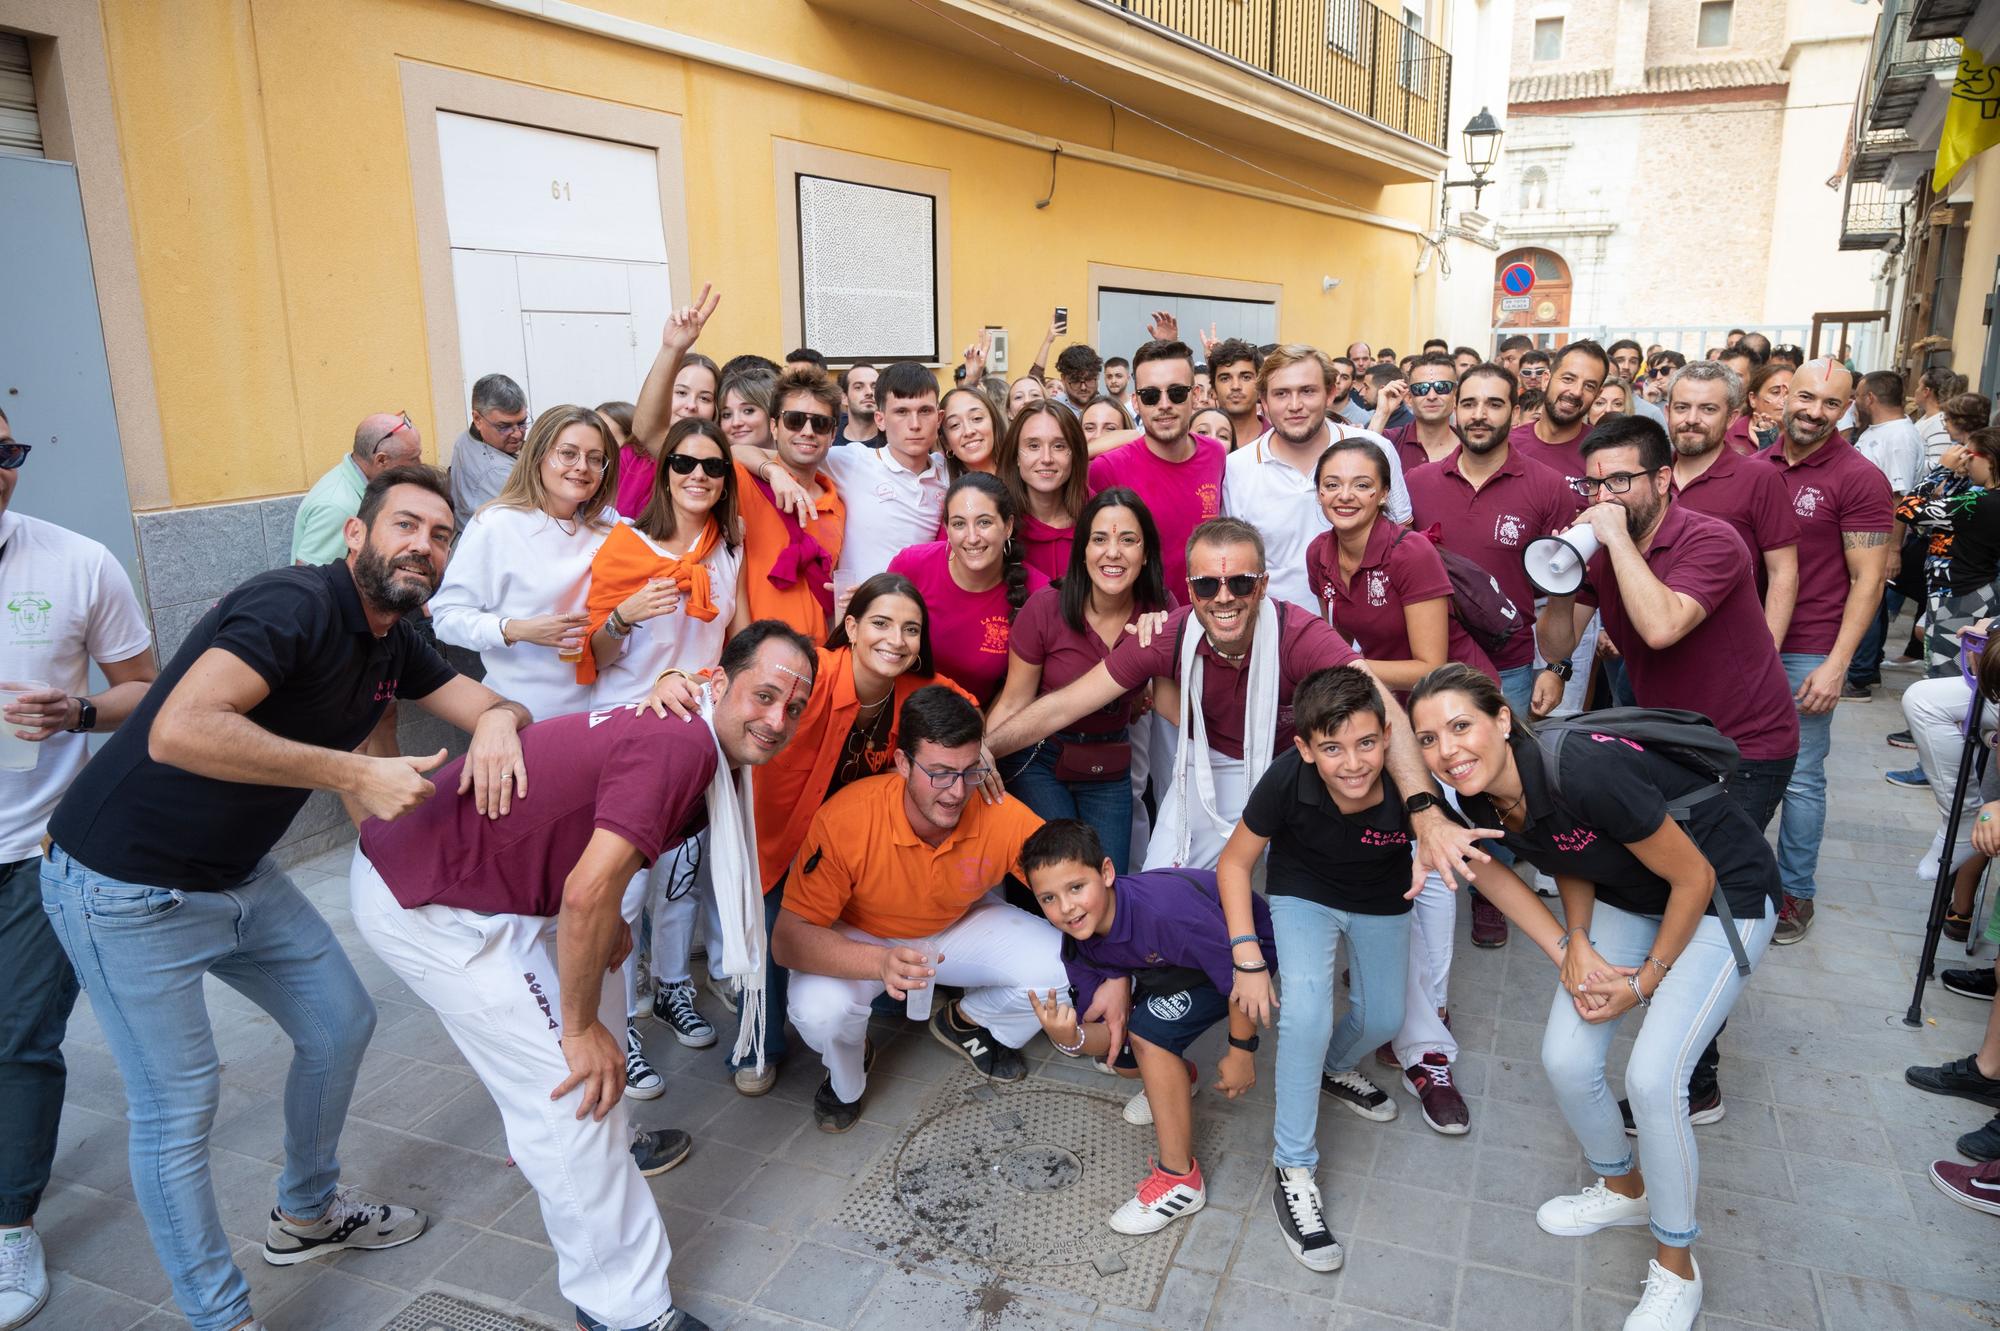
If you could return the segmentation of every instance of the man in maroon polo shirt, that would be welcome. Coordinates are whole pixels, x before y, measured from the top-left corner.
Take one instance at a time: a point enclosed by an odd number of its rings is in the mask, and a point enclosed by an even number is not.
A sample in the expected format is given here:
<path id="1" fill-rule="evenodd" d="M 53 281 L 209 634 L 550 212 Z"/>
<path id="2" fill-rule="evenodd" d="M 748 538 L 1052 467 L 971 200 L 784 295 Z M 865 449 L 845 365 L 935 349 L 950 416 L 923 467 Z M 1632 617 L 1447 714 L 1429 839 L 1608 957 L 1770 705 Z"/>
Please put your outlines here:
<path id="1" fill-rule="evenodd" d="M 1454 359 L 1442 352 L 1428 352 L 1414 361 L 1407 384 L 1390 386 L 1407 397 L 1414 418 L 1384 435 L 1397 449 L 1404 473 L 1431 462 L 1441 461 L 1463 443 L 1453 423 L 1458 376 Z"/>
<path id="2" fill-rule="evenodd" d="M 1566 529 L 1578 508 L 1577 499 L 1560 474 L 1522 458 L 1508 441 L 1518 384 L 1511 372 L 1494 363 L 1474 367 L 1458 383 L 1456 425 L 1465 443 L 1444 460 L 1417 468 L 1406 477 L 1416 530 L 1438 527 L 1442 546 L 1474 560 L 1493 577 L 1526 618 L 1536 598 L 1522 561 L 1530 541 Z M 1530 716 L 1536 674 L 1534 633 L 1525 630 L 1491 655 L 1509 706 L 1522 718 Z M 1482 947 L 1500 947 L 1509 937 L 1505 919 L 1489 902 L 1473 896 L 1473 942 Z M 1566 657 L 1550 672 L 1567 679 Z M 1573 597 L 1551 602 L 1569 612 Z"/>
<path id="3" fill-rule="evenodd" d="M 1599 343 L 1586 339 L 1568 343 L 1555 354 L 1545 392 L 1545 406 L 1540 418 L 1513 429 L 1509 442 L 1517 453 L 1556 470 L 1562 476 L 1572 478 L 1583 475 L 1580 444 L 1589 429 L 1588 414 L 1609 371 L 1609 360 Z"/>
<path id="4" fill-rule="evenodd" d="M 1673 454 L 1673 493 L 1679 505 L 1724 520 L 1736 530 L 1750 552 L 1772 642 L 1781 644 L 1787 635 L 1798 593 L 1798 524 L 1792 512 L 1791 496 L 1773 469 L 1737 455 L 1724 442 L 1730 424 L 1743 404 L 1743 382 L 1732 370 L 1716 362 L 1694 362 L 1675 372 L 1667 387 L 1667 417 Z"/>
<path id="5" fill-rule="evenodd" d="M 1853 375 L 1838 362 L 1824 358 L 1806 362 L 1793 376 L 1777 443 L 1747 464 L 1773 467 L 1788 491 L 1799 527 L 1797 603 L 1780 654 L 1800 713 L 1800 750 L 1781 813 L 1778 859 L 1784 896 L 1774 945 L 1794 944 L 1812 925 L 1815 875 L 1825 816 L 1825 759 L 1830 743 L 1831 713 L 1842 696 L 1847 667 L 1872 619 L 1884 586 L 1894 502 L 1885 475 L 1839 435 L 1837 426 L 1853 389 Z"/>

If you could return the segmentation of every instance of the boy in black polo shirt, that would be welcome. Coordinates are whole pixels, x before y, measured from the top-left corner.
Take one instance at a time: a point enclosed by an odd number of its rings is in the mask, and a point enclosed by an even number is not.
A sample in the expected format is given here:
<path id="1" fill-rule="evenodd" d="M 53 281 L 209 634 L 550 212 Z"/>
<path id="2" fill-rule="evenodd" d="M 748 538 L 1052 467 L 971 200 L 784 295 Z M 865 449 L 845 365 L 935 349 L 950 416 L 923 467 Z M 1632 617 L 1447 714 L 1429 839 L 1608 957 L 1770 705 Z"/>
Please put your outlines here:
<path id="1" fill-rule="evenodd" d="M 1359 1057 L 1395 1035 L 1402 1022 L 1409 960 L 1411 847 L 1400 793 L 1384 769 L 1389 743 L 1383 706 L 1371 677 L 1355 666 L 1319 670 L 1300 682 L 1293 696 L 1295 747 L 1276 758 L 1251 793 L 1218 865 L 1217 878 L 1232 937 L 1252 919 L 1251 874 L 1269 846 L 1266 884 L 1284 984 L 1282 1004 L 1273 998 L 1268 975 L 1237 970 L 1233 1001 L 1261 1024 L 1269 1025 L 1271 1008 L 1279 1009 L 1275 1089 L 1274 1209 L 1293 1256 L 1314 1271 L 1337 1270 L 1344 1254 L 1327 1228 L 1316 1182 L 1318 1095 L 1321 1091 L 1362 1117 L 1384 1122 L 1395 1117 L 1396 1103 L 1357 1070 Z M 1332 1021 L 1340 937 L 1349 941 L 1350 1005 L 1337 1029 Z M 1248 948 L 1237 948 L 1236 961 L 1253 964 Z"/>

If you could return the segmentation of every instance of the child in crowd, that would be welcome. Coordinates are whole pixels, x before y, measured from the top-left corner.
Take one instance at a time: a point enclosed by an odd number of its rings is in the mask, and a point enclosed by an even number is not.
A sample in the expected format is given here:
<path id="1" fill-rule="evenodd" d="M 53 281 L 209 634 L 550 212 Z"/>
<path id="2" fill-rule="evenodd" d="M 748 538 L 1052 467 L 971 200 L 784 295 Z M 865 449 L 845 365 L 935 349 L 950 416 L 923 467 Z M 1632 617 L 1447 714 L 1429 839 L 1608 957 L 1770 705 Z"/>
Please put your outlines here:
<path id="1" fill-rule="evenodd" d="M 1109 1031 L 1103 1023 L 1081 1024 L 1075 1013 L 1088 1010 L 1101 983 L 1128 977 L 1134 982 L 1126 1045 L 1113 1062 L 1121 1076 L 1141 1078 L 1143 1087 L 1124 1108 L 1127 1122 L 1154 1125 L 1158 1154 L 1135 1196 L 1108 1218 L 1111 1228 L 1124 1234 L 1148 1234 L 1205 1206 L 1205 1184 L 1192 1151 L 1192 1105 L 1199 1071 L 1183 1052 L 1218 1020 L 1228 1019 L 1230 1048 L 1219 1058 L 1215 1088 L 1233 1100 L 1254 1085 L 1255 1030 L 1248 1017 L 1227 1001 L 1235 970 L 1275 968 L 1276 952 L 1269 912 L 1260 899 L 1248 908 L 1234 966 L 1213 871 L 1173 869 L 1118 875 L 1089 823 L 1055 819 L 1028 837 L 1019 858 L 1022 873 L 1046 917 L 1066 935 L 1062 956 L 1077 998 L 1073 1007 L 1060 992 L 1030 996 L 1045 1033 L 1058 1050 L 1072 1057 L 1110 1055 Z"/>
<path id="2" fill-rule="evenodd" d="M 1279 1008 L 1275 1090 L 1273 1207 L 1287 1243 L 1296 1259 L 1314 1271 L 1335 1271 L 1344 1258 L 1328 1228 L 1314 1174 L 1318 1160 L 1316 1137 L 1320 1092 L 1371 1121 L 1394 1119 L 1396 1103 L 1357 1070 L 1360 1057 L 1394 1035 L 1402 1023 L 1409 956 L 1411 851 L 1402 796 L 1384 770 L 1388 747 L 1384 709 L 1374 681 L 1358 667 L 1342 666 L 1311 673 L 1293 692 L 1294 748 L 1277 757 L 1246 800 L 1243 815 L 1222 852 L 1216 875 L 1236 963 L 1232 1011 L 1268 1027 L 1272 1008 Z M 1285 977 L 1282 1007 L 1250 947 L 1233 945 L 1264 905 L 1252 892 L 1251 875 L 1268 847 L 1268 914 L 1279 932 L 1278 960 Z M 1337 1028 L 1332 1020 L 1341 936 L 1349 942 L 1349 1008 Z"/>

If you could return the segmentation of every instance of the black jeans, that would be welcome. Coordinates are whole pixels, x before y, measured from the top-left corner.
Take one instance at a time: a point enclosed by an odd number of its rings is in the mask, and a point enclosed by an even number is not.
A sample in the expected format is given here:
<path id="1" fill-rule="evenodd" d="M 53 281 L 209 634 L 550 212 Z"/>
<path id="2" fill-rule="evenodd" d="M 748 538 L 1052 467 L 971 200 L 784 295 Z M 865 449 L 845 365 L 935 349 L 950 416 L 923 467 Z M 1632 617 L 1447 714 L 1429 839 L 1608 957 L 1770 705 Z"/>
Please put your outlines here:
<path id="1" fill-rule="evenodd" d="M 0 1006 L 0 1125 L 0 1225 L 16 1227 L 34 1216 L 49 1180 L 63 1104 L 67 1070 L 60 1050 L 78 991 L 76 974 L 56 938 L 43 907 L 39 876 L 40 857 L 0 865 L 0 974 L 10 978 L 13 1000 Z"/>

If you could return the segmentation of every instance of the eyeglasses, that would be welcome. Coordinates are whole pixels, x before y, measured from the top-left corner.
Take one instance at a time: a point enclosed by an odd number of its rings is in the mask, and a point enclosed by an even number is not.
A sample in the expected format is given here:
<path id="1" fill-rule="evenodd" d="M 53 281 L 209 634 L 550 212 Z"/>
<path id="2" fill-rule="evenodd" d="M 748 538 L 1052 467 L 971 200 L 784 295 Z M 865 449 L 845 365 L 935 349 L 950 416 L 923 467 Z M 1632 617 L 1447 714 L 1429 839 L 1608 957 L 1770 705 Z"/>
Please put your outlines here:
<path id="1" fill-rule="evenodd" d="M 594 472 L 601 473 L 607 469 L 608 459 L 605 454 L 598 452 L 585 453 L 572 446 L 563 446 L 553 450 L 549 456 L 562 468 L 567 469 L 581 465 Z"/>
<path id="2" fill-rule="evenodd" d="M 407 412 L 400 412 L 398 423 L 380 436 L 370 445 L 370 452 L 375 451 L 397 433 L 405 429 L 414 429 L 413 423 Z"/>
<path id="3" fill-rule="evenodd" d="M 1205 601 L 1215 599 L 1225 584 L 1233 597 L 1246 598 L 1254 594 L 1265 581 L 1267 574 L 1235 574 L 1225 578 L 1212 576 L 1187 578 L 1190 593 L 1198 600 Z"/>
<path id="4" fill-rule="evenodd" d="M 524 435 L 530 427 L 533 417 L 526 415 L 516 422 L 496 421 L 482 413 L 475 413 L 481 421 L 494 431 L 504 436 L 518 434 Z"/>
<path id="5" fill-rule="evenodd" d="M 785 428 L 796 433 L 809 430 L 817 434 L 829 433 L 833 426 L 833 417 L 827 414 L 790 410 L 780 412 L 780 421 Z"/>
<path id="6" fill-rule="evenodd" d="M 720 458 L 698 457 L 686 454 L 676 454 L 667 459 L 668 465 L 673 473 L 684 476 L 692 474 L 698 467 L 709 479 L 721 479 L 729 472 L 730 464 L 728 460 Z"/>
<path id="7" fill-rule="evenodd" d="M 1587 499 L 1596 497 L 1600 490 L 1606 490 L 1613 494 L 1623 494 L 1629 491 L 1634 481 L 1649 476 L 1648 472 L 1617 472 L 1601 477 L 1579 477 L 1570 479 L 1571 487 L 1581 496 Z"/>
<path id="8" fill-rule="evenodd" d="M 992 768 L 974 766 L 962 771 L 951 769 L 933 769 L 919 765 L 917 769 L 924 773 L 933 788 L 947 790 L 963 779 L 968 786 L 980 784 L 990 775 Z"/>
<path id="9" fill-rule="evenodd" d="M 1416 397 L 1425 397 L 1433 394 L 1448 396 L 1456 389 L 1455 381 L 1434 380 L 1410 384 L 1410 393 Z"/>
<path id="10" fill-rule="evenodd" d="M 14 470 L 22 466 L 31 450 L 31 445 L 16 442 L 11 440 L 0 441 L 0 469 Z"/>
<path id="11" fill-rule="evenodd" d="M 1138 389 L 1135 395 L 1140 402 L 1148 407 L 1158 405 L 1163 394 L 1172 403 L 1178 405 L 1186 402 L 1193 392 L 1192 386 L 1176 384 L 1163 388 L 1155 386 Z"/>

